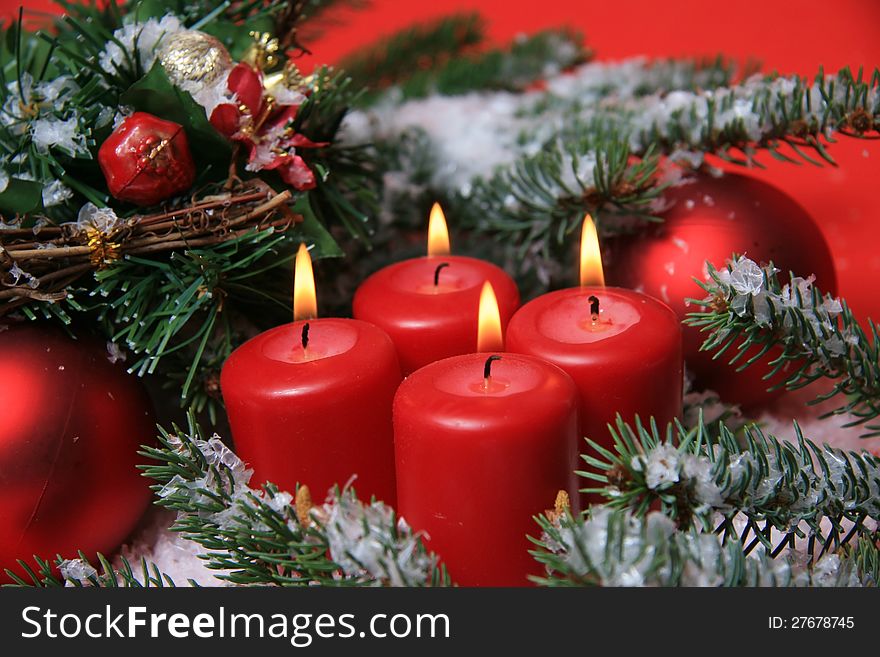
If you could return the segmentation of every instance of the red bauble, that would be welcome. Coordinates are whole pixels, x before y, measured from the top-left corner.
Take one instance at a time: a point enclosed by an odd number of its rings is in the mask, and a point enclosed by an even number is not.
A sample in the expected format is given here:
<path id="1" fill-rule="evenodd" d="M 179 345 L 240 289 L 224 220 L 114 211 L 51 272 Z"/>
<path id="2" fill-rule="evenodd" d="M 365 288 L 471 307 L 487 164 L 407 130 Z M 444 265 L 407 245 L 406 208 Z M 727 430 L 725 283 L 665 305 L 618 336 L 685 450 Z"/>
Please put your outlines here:
<path id="1" fill-rule="evenodd" d="M 837 281 L 830 250 L 819 228 L 807 212 L 787 194 L 760 180 L 742 175 L 729 173 L 718 178 L 701 173 L 692 182 L 669 190 L 666 197 L 672 205 L 663 215 L 665 221 L 637 236 L 613 241 L 607 264 L 607 283 L 639 289 L 666 302 L 683 320 L 687 312 L 699 311 L 699 307 L 686 304 L 685 298 L 704 298 L 706 293 L 692 279 L 707 280 L 705 260 L 722 269 L 734 253 L 743 254 L 760 263 L 774 262 L 786 280 L 789 271 L 802 276 L 815 275 L 817 287 L 836 295 Z M 696 387 L 716 390 L 724 400 L 750 408 L 774 397 L 765 391 L 777 379 L 765 381 L 760 378 L 768 372 L 767 358 L 739 373 L 726 363 L 735 353 L 729 350 L 717 361 L 698 349 L 706 337 L 697 328 L 685 327 L 683 335 L 685 362 L 694 375 Z"/>
<path id="2" fill-rule="evenodd" d="M 195 178 L 195 168 L 185 132 L 181 125 L 144 112 L 135 112 L 121 123 L 100 147 L 98 154 L 98 162 L 103 172 L 111 194 L 117 199 L 145 206 L 154 204 L 190 188 Z"/>
<path id="3" fill-rule="evenodd" d="M 148 482 L 137 471 L 139 445 L 154 443 L 155 425 L 150 403 L 143 385 L 120 366 L 110 363 L 105 343 L 91 339 L 74 340 L 55 327 L 20 323 L 0 331 L 0 389 L 4 398 L 0 404 L 0 582 L 5 568 L 18 572 L 17 558 L 32 563 L 33 554 L 52 560 L 59 553 L 66 558 L 75 558 L 79 549 L 91 558 L 98 552 L 109 554 L 126 538 L 141 517 L 151 498 Z"/>

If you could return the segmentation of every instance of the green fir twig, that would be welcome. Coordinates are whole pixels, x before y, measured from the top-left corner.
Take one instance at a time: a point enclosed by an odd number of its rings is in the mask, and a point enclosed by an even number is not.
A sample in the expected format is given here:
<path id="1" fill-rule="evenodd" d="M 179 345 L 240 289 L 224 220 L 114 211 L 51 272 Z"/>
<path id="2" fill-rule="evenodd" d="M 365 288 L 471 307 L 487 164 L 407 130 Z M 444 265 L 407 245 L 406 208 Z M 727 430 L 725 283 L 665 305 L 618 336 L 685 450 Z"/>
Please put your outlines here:
<path id="1" fill-rule="evenodd" d="M 762 267 L 746 257 L 735 257 L 724 270 L 717 270 L 708 263 L 709 282 L 699 282 L 707 292 L 707 298 L 695 302 L 704 309 L 689 315 L 686 323 L 708 333 L 702 348 L 742 370 L 763 358 L 768 359 L 772 369 L 764 378 L 782 377 L 774 388 L 798 389 L 822 378 L 834 382 L 833 388 L 816 399 L 816 403 L 840 396 L 842 403 L 822 417 L 847 413 L 854 417 L 845 427 L 868 423 L 880 414 L 880 342 L 877 324 L 869 319 L 863 329 L 846 302 L 822 293 L 811 281 L 791 274 L 789 283 L 783 284 L 775 267 L 771 264 Z M 866 424 L 866 436 L 880 433 L 880 425 Z"/>

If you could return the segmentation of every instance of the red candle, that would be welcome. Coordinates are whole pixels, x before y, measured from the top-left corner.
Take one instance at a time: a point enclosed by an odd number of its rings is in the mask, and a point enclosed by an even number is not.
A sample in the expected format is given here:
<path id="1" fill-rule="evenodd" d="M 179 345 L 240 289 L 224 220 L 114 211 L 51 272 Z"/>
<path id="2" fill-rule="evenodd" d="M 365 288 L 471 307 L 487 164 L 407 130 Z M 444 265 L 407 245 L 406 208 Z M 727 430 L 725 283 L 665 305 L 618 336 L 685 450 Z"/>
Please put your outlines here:
<path id="1" fill-rule="evenodd" d="M 426 532 L 428 547 L 438 553 L 457 584 L 468 586 L 526 586 L 528 574 L 540 574 L 540 565 L 527 553 L 531 546 L 526 535 L 536 536 L 540 530 L 532 518 L 551 505 L 560 489 L 574 496 L 579 443 L 577 432 L 577 391 L 570 377 L 556 366 L 525 355 L 503 353 L 497 361 L 487 363 L 487 354 L 461 355 L 430 364 L 408 377 L 401 385 L 394 400 L 394 423 L 399 512 L 413 528 Z"/>
<path id="2" fill-rule="evenodd" d="M 612 442 L 606 424 L 614 422 L 618 412 L 630 423 L 636 414 L 646 422 L 652 415 L 662 427 L 682 413 L 683 369 L 680 324 L 674 312 L 658 300 L 631 290 L 604 287 L 594 227 L 589 219 L 585 224 L 582 246 L 581 287 L 551 292 L 528 303 L 515 314 L 508 327 L 507 344 L 510 351 L 529 354 L 556 364 L 571 375 L 581 394 L 581 434 L 607 447 Z"/>
<path id="3" fill-rule="evenodd" d="M 353 301 L 353 317 L 375 324 L 385 330 L 395 344 L 403 373 L 407 375 L 422 366 L 440 359 L 476 351 L 477 313 L 480 294 L 484 282 L 490 282 L 497 296 L 502 326 L 506 325 L 519 303 L 519 292 L 513 280 L 500 268 L 490 263 L 473 258 L 449 255 L 448 231 L 439 205 L 435 204 L 430 218 L 428 256 L 399 262 L 374 273 L 358 288 Z"/>
<path id="4" fill-rule="evenodd" d="M 391 407 L 394 394 L 402 378 L 393 344 L 383 330 L 363 321 L 335 318 L 298 320 L 262 333 L 235 350 L 222 367 L 221 386 L 237 453 L 254 469 L 255 482 L 271 481 L 283 489 L 293 490 L 297 483 L 306 484 L 320 496 L 335 484 L 342 486 L 354 475 L 357 493 L 367 499 L 373 495 L 390 504 L 396 503 Z M 308 253 L 302 246 L 297 256 L 294 304 L 295 319 L 315 316 L 314 286 Z"/>

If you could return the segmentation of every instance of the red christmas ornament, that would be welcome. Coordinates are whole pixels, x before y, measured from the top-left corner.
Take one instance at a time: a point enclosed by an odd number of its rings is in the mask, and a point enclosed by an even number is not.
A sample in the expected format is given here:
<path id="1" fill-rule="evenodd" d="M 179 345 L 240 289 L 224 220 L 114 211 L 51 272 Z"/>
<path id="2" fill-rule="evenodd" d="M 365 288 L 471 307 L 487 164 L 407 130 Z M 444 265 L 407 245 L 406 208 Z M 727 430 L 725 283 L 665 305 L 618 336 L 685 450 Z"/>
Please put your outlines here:
<path id="1" fill-rule="evenodd" d="M 93 339 L 74 340 L 55 327 L 19 323 L 0 332 L 0 450 L 0 582 L 5 569 L 21 572 L 16 559 L 32 563 L 33 554 L 51 560 L 59 553 L 66 558 L 75 558 L 79 549 L 91 558 L 98 552 L 109 554 L 123 542 L 141 517 L 151 498 L 148 482 L 137 471 L 139 446 L 154 441 L 155 427 L 150 401 L 142 385 L 119 365 L 111 364 L 105 344 Z"/>
<path id="2" fill-rule="evenodd" d="M 98 161 L 107 182 L 111 195 L 118 199 L 144 206 L 152 205 L 190 188 L 195 178 L 195 167 L 190 151 L 185 131 L 181 125 L 144 112 L 135 112 L 121 123 L 101 146 L 98 153 Z"/>
<path id="3" fill-rule="evenodd" d="M 688 312 L 698 311 L 699 307 L 686 304 L 685 298 L 705 298 L 705 292 L 693 279 L 707 280 L 705 260 L 722 269 L 734 253 L 745 255 L 759 263 L 773 262 L 786 279 L 789 271 L 802 276 L 815 275 L 817 287 L 836 295 L 837 281 L 830 250 L 819 228 L 807 212 L 787 194 L 760 180 L 742 175 L 729 173 L 721 177 L 700 174 L 692 182 L 669 190 L 666 197 L 672 205 L 663 215 L 664 222 L 635 237 L 618 239 L 612 242 L 606 269 L 608 284 L 639 289 L 668 303 L 683 320 Z M 735 353 L 729 350 L 718 361 L 698 349 L 706 337 L 695 328 L 685 327 L 683 332 L 685 361 L 698 389 L 708 388 L 717 391 L 723 400 L 750 408 L 775 397 L 765 391 L 778 378 L 766 382 L 761 377 L 769 372 L 769 356 L 738 374 L 727 362 Z"/>

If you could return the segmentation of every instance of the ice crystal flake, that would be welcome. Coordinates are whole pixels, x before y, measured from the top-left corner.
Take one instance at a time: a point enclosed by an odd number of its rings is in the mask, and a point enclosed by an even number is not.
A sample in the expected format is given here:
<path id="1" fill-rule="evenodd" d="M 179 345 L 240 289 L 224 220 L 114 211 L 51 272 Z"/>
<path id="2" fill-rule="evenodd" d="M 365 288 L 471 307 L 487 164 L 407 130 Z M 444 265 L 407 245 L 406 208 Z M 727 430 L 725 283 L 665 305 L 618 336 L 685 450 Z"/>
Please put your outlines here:
<path id="1" fill-rule="evenodd" d="M 52 118 L 43 118 L 35 120 L 31 123 L 32 141 L 40 152 L 47 152 L 50 147 L 59 147 L 72 155 L 81 154 L 88 154 L 85 139 L 85 134 L 80 130 L 78 120 L 76 116 L 63 120 Z"/>
<path id="2" fill-rule="evenodd" d="M 71 582 L 76 582 L 82 584 L 87 584 L 89 579 L 97 575 L 96 569 L 81 559 L 70 559 L 62 562 L 59 566 L 59 571 L 62 578 Z"/>
<path id="3" fill-rule="evenodd" d="M 677 482 L 679 478 L 679 462 L 680 454 L 677 449 L 669 445 L 663 444 L 652 450 L 646 455 L 645 476 L 647 486 L 652 489 L 656 489 L 664 484 Z"/>
<path id="4" fill-rule="evenodd" d="M 13 263 L 8 270 L 8 275 L 10 279 L 9 286 L 16 286 L 22 283 L 32 289 L 36 289 L 39 285 L 39 280 L 34 276 L 21 268 L 17 263 Z"/>
<path id="5" fill-rule="evenodd" d="M 118 228 L 122 222 L 117 216 L 115 212 L 112 208 L 98 208 L 94 203 L 89 202 L 79 210 L 76 226 L 78 230 L 84 230 L 88 228 L 93 228 L 106 235 L 110 234 Z"/>
<path id="6" fill-rule="evenodd" d="M 42 194 L 43 205 L 48 208 L 54 206 L 59 205 L 73 196 L 73 191 L 59 180 L 54 180 L 43 187 Z"/>
<path id="7" fill-rule="evenodd" d="M 356 578 L 367 576 L 379 583 L 386 583 L 392 586 L 403 586 L 425 581 L 433 565 L 431 557 L 419 550 L 420 540 L 401 517 L 394 523 L 394 511 L 382 502 L 377 502 L 367 505 L 361 503 L 347 489 L 331 497 L 318 514 L 326 531 L 331 557 L 343 570 L 346 576 Z"/>
<path id="8" fill-rule="evenodd" d="M 151 18 L 143 22 L 134 21 L 114 31 L 112 41 L 108 41 L 98 58 L 99 65 L 109 73 L 116 73 L 133 68 L 132 61 L 135 57 L 140 63 L 141 70 L 148 71 L 156 60 L 158 47 L 162 39 L 183 29 L 180 20 L 171 13 L 158 20 Z"/>
<path id="9" fill-rule="evenodd" d="M 118 362 L 123 362 L 126 360 L 127 356 L 124 350 L 116 343 L 111 341 L 107 341 L 106 345 L 108 361 L 114 364 Z"/>

